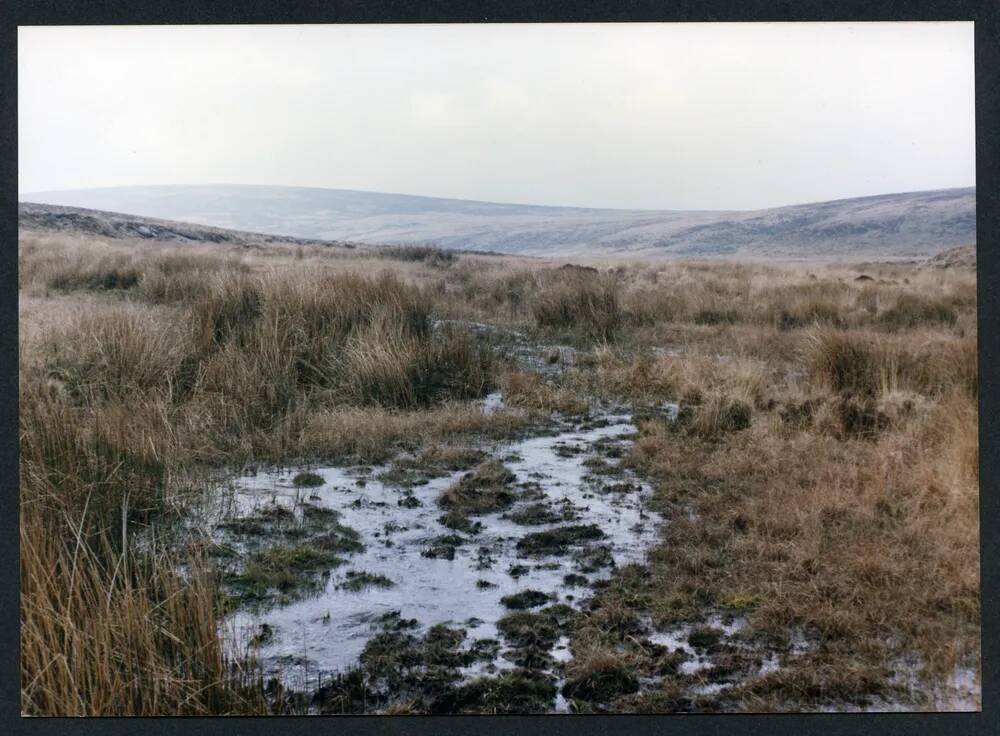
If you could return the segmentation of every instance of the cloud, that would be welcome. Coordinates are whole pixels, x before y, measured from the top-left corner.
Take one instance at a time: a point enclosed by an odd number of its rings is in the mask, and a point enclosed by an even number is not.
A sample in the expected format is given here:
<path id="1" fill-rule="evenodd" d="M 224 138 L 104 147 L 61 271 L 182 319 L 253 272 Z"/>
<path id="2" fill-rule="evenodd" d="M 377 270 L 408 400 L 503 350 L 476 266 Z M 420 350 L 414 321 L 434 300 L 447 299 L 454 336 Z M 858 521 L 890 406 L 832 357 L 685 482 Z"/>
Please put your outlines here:
<path id="1" fill-rule="evenodd" d="M 657 24 L 37 27 L 19 29 L 19 182 L 21 191 L 137 184 L 257 183 L 350 188 L 501 201 L 630 208 L 752 208 L 861 195 L 971 185 L 975 169 L 972 23 L 790 24 Z"/>

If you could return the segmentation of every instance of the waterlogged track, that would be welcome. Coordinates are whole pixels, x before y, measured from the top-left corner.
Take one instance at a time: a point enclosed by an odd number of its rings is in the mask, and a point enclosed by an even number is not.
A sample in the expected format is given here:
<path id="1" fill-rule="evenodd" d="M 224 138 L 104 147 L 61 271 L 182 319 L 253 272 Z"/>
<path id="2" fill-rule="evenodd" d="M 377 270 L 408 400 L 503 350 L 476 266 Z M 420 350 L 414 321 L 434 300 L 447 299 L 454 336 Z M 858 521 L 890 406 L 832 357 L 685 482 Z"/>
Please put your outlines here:
<path id="1" fill-rule="evenodd" d="M 623 564 L 643 562 L 645 553 L 659 538 L 660 517 L 642 508 L 650 489 L 619 464 L 634 428 L 628 415 L 607 414 L 588 421 L 562 424 L 549 434 L 489 449 L 505 468 L 512 501 L 500 510 L 472 515 L 464 531 L 446 527 L 439 496 L 470 471 L 453 472 L 408 483 L 393 482 L 391 467 L 312 467 L 312 488 L 294 485 L 295 472 L 267 472 L 235 479 L 214 510 L 215 539 L 243 564 L 276 542 L 269 527 L 253 527 L 253 520 L 285 519 L 285 529 L 305 529 L 316 516 L 355 536 L 319 572 L 314 589 L 300 594 L 263 596 L 242 604 L 227 624 L 235 641 L 256 637 L 263 668 L 295 689 L 310 690 L 330 674 L 355 668 L 367 644 L 391 621 L 415 621 L 411 635 L 426 635 L 436 624 L 464 630 L 466 650 L 486 653 L 460 666 L 462 679 L 511 669 L 522 663 L 496 625 L 511 609 L 568 606 L 589 595 L 589 586 Z M 569 657 L 565 635 L 551 643 L 548 660 L 538 668 L 550 672 Z M 496 401 L 487 401 L 485 411 L 496 409 Z M 552 703 L 559 710 L 561 696 Z"/>
<path id="2" fill-rule="evenodd" d="M 603 651 L 611 659 L 588 675 L 576 658 L 595 666 L 590 642 L 580 639 L 574 623 L 585 617 L 614 569 L 637 563 L 662 539 L 663 519 L 646 506 L 652 489 L 623 464 L 635 429 L 630 414 L 604 413 L 585 419 L 553 421 L 543 434 L 507 444 L 460 448 L 443 467 L 418 454 L 400 454 L 387 465 L 278 469 L 237 478 L 213 498 L 202 522 L 207 526 L 234 610 L 223 626 L 233 647 L 252 646 L 267 678 L 282 682 L 296 712 L 331 713 L 424 712 L 590 712 L 624 707 L 657 712 L 714 710 L 735 705 L 740 686 L 777 676 L 794 661 L 815 651 L 817 642 L 794 628 L 783 643 L 760 637 L 739 610 L 708 610 L 687 622 L 661 623 L 639 610 L 615 613 L 635 648 Z M 975 710 L 979 705 L 973 671 L 960 669 L 945 688 L 921 696 L 918 662 L 899 661 L 888 691 L 856 703 L 830 698 L 821 709 L 908 710 L 918 701 L 937 710 Z M 481 403 L 483 412 L 504 411 L 501 397 L 493 394 Z M 665 420 L 675 420 L 677 406 L 660 407 Z M 625 577 L 644 574 L 634 566 Z"/>

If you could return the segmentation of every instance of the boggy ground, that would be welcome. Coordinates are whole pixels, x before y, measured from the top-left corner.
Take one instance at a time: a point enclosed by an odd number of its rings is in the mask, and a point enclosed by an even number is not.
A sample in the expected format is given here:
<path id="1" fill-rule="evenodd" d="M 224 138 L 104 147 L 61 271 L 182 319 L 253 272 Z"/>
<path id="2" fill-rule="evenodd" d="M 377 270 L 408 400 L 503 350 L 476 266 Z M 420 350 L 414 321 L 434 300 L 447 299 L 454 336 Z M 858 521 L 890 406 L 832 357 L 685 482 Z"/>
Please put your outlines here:
<path id="1" fill-rule="evenodd" d="M 975 278 L 973 271 L 906 264 L 755 264 L 649 261 L 578 264 L 410 249 L 165 246 L 24 233 L 19 242 L 22 654 L 24 712 L 54 714 L 337 712 L 481 712 L 546 710 L 663 712 L 975 707 L 979 673 L 978 470 Z M 379 619 L 358 667 L 297 694 L 265 678 L 257 658 L 278 633 L 260 628 L 239 652 L 227 647 L 222 620 L 236 606 L 280 606 L 334 586 L 391 592 L 392 574 L 349 565 L 369 539 L 324 506 L 252 519 L 228 532 L 268 540 L 228 556 L 179 536 L 207 488 L 256 468 L 383 465 L 401 500 L 418 497 L 422 482 L 479 472 L 485 495 L 458 484 L 433 500 L 442 528 L 427 564 L 466 552 L 448 536 L 469 538 L 489 514 L 518 516 L 524 553 L 560 545 L 545 529 L 587 524 L 552 504 L 507 496 L 501 444 L 537 435 L 554 421 L 580 422 L 597 407 L 616 404 L 632 414 L 636 437 L 586 456 L 590 476 L 652 486 L 645 507 L 665 521 L 646 558 L 580 585 L 571 605 L 515 597 L 500 645 L 525 650 L 511 671 L 478 673 L 493 653 L 454 626 Z M 553 638 L 544 667 L 532 666 Z M 500 390 L 501 408 L 482 398 Z M 391 681 L 399 698 L 383 697 Z"/>
<path id="2" fill-rule="evenodd" d="M 517 442 L 441 448 L 415 456 L 405 452 L 384 466 L 316 467 L 307 477 L 318 479 L 305 495 L 290 471 L 274 470 L 237 478 L 204 517 L 210 552 L 226 571 L 223 588 L 236 612 L 229 623 L 237 641 L 241 631 L 258 639 L 256 655 L 266 674 L 280 679 L 289 703 L 323 712 L 397 709 L 438 712 L 448 707 L 448 694 L 473 682 L 490 688 L 516 668 L 533 683 L 544 683 L 549 696 L 530 705 L 531 712 L 551 710 L 579 603 L 617 567 L 642 561 L 659 536 L 659 517 L 643 508 L 650 491 L 622 462 L 635 430 L 628 417 L 594 410 L 588 419 L 552 419 Z M 455 662 L 447 671 L 416 655 L 386 650 L 417 647 L 416 640 L 446 630 L 455 638 Z M 303 559 L 302 576 L 276 579 L 260 594 L 260 559 Z M 370 664 L 391 655 L 406 663 L 406 673 L 387 678 Z M 381 624 L 402 618 L 410 622 L 406 635 L 385 636 Z M 341 688 L 367 681 L 365 689 L 345 700 Z M 359 665 L 364 673 L 359 681 L 346 676 Z M 322 559 L 330 548 L 341 552 L 333 562 Z M 307 696 L 318 682 L 326 695 Z M 326 682 L 333 671 L 337 688 Z"/>

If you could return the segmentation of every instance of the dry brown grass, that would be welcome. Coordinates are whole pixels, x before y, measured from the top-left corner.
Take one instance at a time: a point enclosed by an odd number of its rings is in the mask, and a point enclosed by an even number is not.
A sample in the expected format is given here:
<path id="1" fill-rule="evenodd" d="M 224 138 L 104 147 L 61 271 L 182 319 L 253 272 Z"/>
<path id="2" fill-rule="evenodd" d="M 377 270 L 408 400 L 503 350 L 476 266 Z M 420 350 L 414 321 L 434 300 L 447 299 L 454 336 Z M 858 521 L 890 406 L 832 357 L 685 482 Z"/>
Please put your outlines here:
<path id="1" fill-rule="evenodd" d="M 183 580 L 176 572 L 176 561 L 137 555 L 132 551 L 98 553 L 93 545 L 62 536 L 34 512 L 21 508 L 21 624 L 22 712 L 35 715 L 207 715 L 267 713 L 268 709 L 253 661 L 236 659 L 224 652 L 216 627 L 214 583 L 201 572 Z M 201 569 L 195 560 L 191 569 Z"/>
<path id="2" fill-rule="evenodd" d="M 818 393 L 815 387 L 797 387 L 806 400 L 792 399 L 755 413 L 752 422 L 741 431 L 706 431 L 702 421 L 719 430 L 717 403 L 703 421 L 704 404 L 693 407 L 692 431 L 655 421 L 643 425 L 632 460 L 660 482 L 658 499 L 670 519 L 668 541 L 655 553 L 649 567 L 648 604 L 658 622 L 696 619 L 706 611 L 748 605 L 754 630 L 783 641 L 792 630 L 804 631 L 818 646 L 810 656 L 788 662 L 779 675 L 742 685 L 729 706 L 754 709 L 808 708 L 842 701 L 857 702 L 889 687 L 890 661 L 917 653 L 929 681 L 946 678 L 957 666 L 979 666 L 978 442 L 975 395 L 960 383 L 941 394 L 938 384 L 914 382 L 923 391 L 907 393 L 868 380 L 839 386 L 840 396 Z"/>
<path id="3" fill-rule="evenodd" d="M 505 413 L 489 420 L 473 405 L 448 403 L 481 395 L 492 381 L 491 354 L 461 334 L 431 332 L 430 302 L 421 287 L 385 273 L 356 274 L 338 266 L 296 274 L 274 254 L 227 269 L 233 256 L 182 249 L 164 252 L 67 239 L 22 244 L 22 322 L 20 399 L 23 710 L 33 714 L 193 714 L 264 711 L 268 707 L 251 660 L 223 652 L 212 574 L 201 559 L 178 559 L 150 546 L 154 532 L 170 544 L 171 521 L 190 468 L 301 456 L 385 455 L 394 443 L 434 436 L 444 439 L 480 431 L 504 432 L 524 421 L 524 414 Z M 431 407 L 423 412 L 399 412 L 416 406 Z"/>
<path id="4" fill-rule="evenodd" d="M 893 661 L 917 654 L 927 682 L 943 682 L 957 666 L 979 667 L 978 462 L 975 278 L 965 273 L 933 273 L 906 266 L 850 267 L 801 267 L 666 264 L 625 269 L 619 274 L 624 324 L 613 343 L 579 355 L 566 373 L 547 384 L 532 376 L 518 377 L 509 391 L 536 406 L 557 395 L 625 400 L 639 406 L 677 400 L 681 409 L 676 423 L 657 418 L 643 425 L 631 461 L 660 482 L 656 503 L 669 517 L 665 542 L 650 561 L 647 582 L 612 589 L 578 626 L 578 640 L 637 652 L 608 612 L 648 609 L 660 623 L 700 619 L 706 612 L 735 606 L 750 613 L 752 629 L 780 643 L 793 631 L 805 631 L 818 648 L 771 676 L 746 682 L 723 700 L 725 708 L 768 710 L 863 702 L 875 692 L 891 695 Z M 855 281 L 859 270 L 874 274 L 871 281 Z M 935 707 L 932 700 L 917 700 L 914 707 Z"/>
<path id="5" fill-rule="evenodd" d="M 539 326 L 578 333 L 588 339 L 605 341 L 613 339 L 621 320 L 621 314 L 617 281 L 608 275 L 578 267 L 564 267 L 560 269 L 551 270 L 542 274 L 541 282 L 532 304 L 532 311 Z"/>
<path id="6" fill-rule="evenodd" d="M 489 513 L 509 507 L 517 497 L 507 488 L 514 481 L 514 476 L 499 460 L 492 459 L 485 461 L 441 493 L 438 501 L 441 508 L 454 509 L 471 514 Z"/>
<path id="7" fill-rule="evenodd" d="M 547 411 L 556 411 L 572 414 L 583 413 L 587 407 L 586 398 L 568 387 L 554 382 L 547 382 L 536 373 L 514 370 L 507 370 L 500 376 L 500 389 L 505 402 L 510 406 L 528 408 Z"/>
<path id="8" fill-rule="evenodd" d="M 393 447 L 409 443 L 453 441 L 469 436 L 482 435 L 500 439 L 512 436 L 539 417 L 523 411 L 505 411 L 487 416 L 478 409 L 464 404 L 446 403 L 438 407 L 415 410 L 398 410 L 379 408 L 342 408 L 305 410 L 290 415 L 272 434 L 274 458 L 325 457 L 336 459 L 351 459 L 366 463 L 382 462 L 387 459 Z"/>
<path id="9" fill-rule="evenodd" d="M 734 600 L 747 609 L 755 630 L 778 641 L 801 628 L 821 645 L 774 676 L 741 685 L 730 706 L 757 709 L 855 699 L 886 686 L 886 663 L 901 653 L 919 652 L 929 678 L 942 678 L 959 662 L 979 663 L 978 468 L 975 279 L 965 272 L 886 264 L 850 266 L 671 262 L 597 263 L 599 273 L 542 261 L 408 250 L 372 252 L 337 249 L 156 246 L 26 234 L 19 249 L 23 709 L 32 713 L 180 713 L 263 712 L 266 708 L 249 661 L 222 652 L 211 576 L 196 557 L 189 586 L 176 577 L 179 560 L 139 545 L 154 530 L 168 544 L 171 514 L 184 511 L 184 481 L 214 467 L 323 458 L 383 462 L 397 450 L 512 436 L 553 411 L 582 414 L 595 400 L 623 401 L 646 413 L 630 462 L 658 483 L 654 505 L 668 516 L 665 539 L 640 576 L 621 572 L 579 623 L 574 671 L 585 691 L 629 678 L 608 653 L 638 657 L 627 637 L 638 610 L 662 622 L 697 618 Z M 461 331 L 433 327 L 434 318 L 490 323 L 502 339 L 574 344 L 579 350 L 567 369 L 550 379 L 519 366 L 495 370 L 488 344 Z M 487 416 L 469 401 L 496 382 L 509 408 Z M 678 422 L 670 423 L 654 410 L 667 401 L 680 403 Z"/>

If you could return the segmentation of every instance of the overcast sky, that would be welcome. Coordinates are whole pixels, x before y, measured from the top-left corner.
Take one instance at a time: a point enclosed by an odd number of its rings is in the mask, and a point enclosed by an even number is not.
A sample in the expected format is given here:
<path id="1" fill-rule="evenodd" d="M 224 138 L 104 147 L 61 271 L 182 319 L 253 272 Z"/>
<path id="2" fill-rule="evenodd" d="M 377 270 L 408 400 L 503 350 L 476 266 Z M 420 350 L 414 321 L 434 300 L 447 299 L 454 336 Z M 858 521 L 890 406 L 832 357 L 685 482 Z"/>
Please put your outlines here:
<path id="1" fill-rule="evenodd" d="M 972 23 L 868 23 L 864 24 L 640 24 L 546 25 L 65 27 L 19 29 L 19 155 L 21 192 L 141 184 L 255 184 L 315 186 L 535 204 L 674 209 L 747 209 L 871 194 L 975 185 L 973 33 Z"/>

